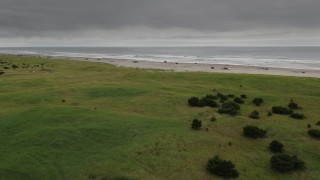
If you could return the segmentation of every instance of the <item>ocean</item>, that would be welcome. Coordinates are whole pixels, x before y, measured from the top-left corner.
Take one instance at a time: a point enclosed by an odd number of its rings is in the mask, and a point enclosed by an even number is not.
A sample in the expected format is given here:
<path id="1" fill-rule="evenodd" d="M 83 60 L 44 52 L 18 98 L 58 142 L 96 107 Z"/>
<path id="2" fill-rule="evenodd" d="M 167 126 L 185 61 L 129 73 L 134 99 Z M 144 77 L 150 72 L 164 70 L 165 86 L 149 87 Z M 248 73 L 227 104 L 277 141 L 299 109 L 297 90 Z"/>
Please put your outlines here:
<path id="1" fill-rule="evenodd" d="M 270 67 L 304 69 L 320 70 L 320 47 L 19 47 L 1 48 L 0 46 L 0 53 L 13 54 L 41 55 L 45 56 L 62 57 L 75 57 L 98 58 L 127 59 L 137 60 L 156 61 L 161 62 L 165 61 L 170 62 L 193 63 L 225 64 Z"/>

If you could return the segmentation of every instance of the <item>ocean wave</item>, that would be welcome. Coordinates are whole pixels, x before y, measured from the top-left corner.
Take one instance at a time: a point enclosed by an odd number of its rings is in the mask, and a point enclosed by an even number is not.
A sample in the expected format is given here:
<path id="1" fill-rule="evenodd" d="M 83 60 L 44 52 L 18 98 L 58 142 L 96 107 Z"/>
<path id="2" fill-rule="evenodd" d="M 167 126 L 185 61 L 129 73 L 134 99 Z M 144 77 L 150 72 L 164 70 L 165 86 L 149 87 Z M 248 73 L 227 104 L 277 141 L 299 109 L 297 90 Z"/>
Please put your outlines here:
<path id="1" fill-rule="evenodd" d="M 167 61 L 168 62 L 191 63 L 216 64 L 244 65 L 249 66 L 254 66 L 273 67 L 284 68 L 305 69 L 309 69 L 320 70 L 320 60 L 300 59 L 291 59 L 287 57 L 281 56 L 275 56 L 271 57 L 263 56 L 241 55 L 242 56 L 228 55 L 201 56 L 189 55 L 181 55 L 159 54 L 118 54 L 96 53 L 65 52 L 59 51 L 52 52 L 40 51 L 12 50 L 0 50 L 0 53 L 6 54 L 25 55 L 36 55 L 40 56 L 61 57 L 66 57 L 97 58 L 118 59 L 139 60 L 159 62 Z"/>

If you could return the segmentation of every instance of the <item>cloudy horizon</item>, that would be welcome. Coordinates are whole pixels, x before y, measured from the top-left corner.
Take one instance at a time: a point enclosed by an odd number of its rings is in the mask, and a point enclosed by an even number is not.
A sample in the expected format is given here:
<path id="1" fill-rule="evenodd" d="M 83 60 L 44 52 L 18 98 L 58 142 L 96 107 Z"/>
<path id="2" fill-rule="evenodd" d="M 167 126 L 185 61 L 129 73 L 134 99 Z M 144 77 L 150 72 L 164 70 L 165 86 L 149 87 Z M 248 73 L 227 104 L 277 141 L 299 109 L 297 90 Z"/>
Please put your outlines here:
<path id="1" fill-rule="evenodd" d="M 4 47 L 9 46 L 221 46 L 320 46 L 320 1 L 316 0 L 199 0 L 164 0 L 160 1 L 152 0 L 94 0 L 90 1 L 80 0 L 57 0 L 53 1 L 45 0 L 27 0 L 22 2 L 18 0 L 1 0 L 0 5 L 0 46 Z"/>

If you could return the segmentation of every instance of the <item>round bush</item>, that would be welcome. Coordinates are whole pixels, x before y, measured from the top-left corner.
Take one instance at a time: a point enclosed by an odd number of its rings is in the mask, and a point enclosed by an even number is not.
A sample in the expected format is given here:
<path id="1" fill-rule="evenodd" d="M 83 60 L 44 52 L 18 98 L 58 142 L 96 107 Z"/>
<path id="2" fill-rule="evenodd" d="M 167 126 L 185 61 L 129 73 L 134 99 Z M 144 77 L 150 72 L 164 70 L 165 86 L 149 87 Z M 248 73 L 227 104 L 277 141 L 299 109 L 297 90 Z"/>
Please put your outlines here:
<path id="1" fill-rule="evenodd" d="M 218 111 L 220 114 L 228 114 L 232 116 L 237 115 L 239 112 L 240 108 L 239 104 L 232 102 L 225 102 L 222 106 Z"/>
<path id="2" fill-rule="evenodd" d="M 320 126 L 320 121 L 319 121 L 315 124 L 318 126 Z"/>
<path id="3" fill-rule="evenodd" d="M 291 171 L 304 169 L 305 165 L 305 163 L 297 158 L 297 156 L 291 156 L 287 154 L 276 154 L 271 157 L 270 161 L 272 169 L 273 169 L 280 172 L 287 172 Z"/>
<path id="4" fill-rule="evenodd" d="M 271 151 L 275 153 L 282 153 L 283 151 L 283 144 L 278 141 L 272 141 L 269 145 L 270 152 Z"/>
<path id="5" fill-rule="evenodd" d="M 253 104 L 257 105 L 255 106 L 259 106 L 263 103 L 263 99 L 261 98 L 256 98 L 252 101 L 253 103 Z"/>
<path id="6" fill-rule="evenodd" d="M 244 102 L 245 101 L 241 98 L 237 97 L 234 99 L 234 103 L 235 102 L 239 104 L 243 104 Z"/>
<path id="7" fill-rule="evenodd" d="M 240 94 L 242 95 L 240 96 L 242 99 L 246 99 L 248 97 L 244 94 Z"/>
<path id="8" fill-rule="evenodd" d="M 232 94 L 228 94 L 229 99 L 230 98 L 234 98 L 236 96 Z"/>
<path id="9" fill-rule="evenodd" d="M 6 73 L 2 71 L 1 72 L 0 70 L 0 75 L 2 75 Z"/>
<path id="10" fill-rule="evenodd" d="M 293 113 L 289 116 L 292 118 L 297 119 L 303 119 L 306 117 L 302 114 L 297 113 Z"/>
<path id="11" fill-rule="evenodd" d="M 199 100 L 199 98 L 197 97 L 191 97 L 188 101 L 189 106 L 195 107 L 198 106 Z"/>
<path id="12" fill-rule="evenodd" d="M 207 163 L 207 171 L 209 171 L 211 173 L 224 178 L 237 178 L 239 175 L 238 171 L 235 169 L 235 165 L 230 161 L 224 160 L 219 157 L 220 156 L 215 156 L 214 158 L 210 158 Z"/>
<path id="13" fill-rule="evenodd" d="M 200 120 L 196 119 L 195 118 L 192 122 L 191 127 L 192 125 L 192 129 L 197 130 L 199 130 L 201 128 L 202 124 L 202 122 Z"/>
<path id="14" fill-rule="evenodd" d="M 273 106 L 272 108 L 272 112 L 276 114 L 287 115 L 292 113 L 292 110 L 289 109 L 285 107 L 277 106 Z"/>
<path id="15" fill-rule="evenodd" d="M 262 138 L 266 136 L 267 131 L 259 128 L 256 126 L 247 126 L 243 128 L 243 133 L 245 137 L 254 138 Z"/>
<path id="16" fill-rule="evenodd" d="M 289 108 L 294 110 L 299 108 L 297 103 L 293 102 L 290 102 L 288 105 Z"/>
<path id="17" fill-rule="evenodd" d="M 308 134 L 313 137 L 320 139 L 320 130 L 316 129 L 310 129 L 312 130 L 308 130 Z"/>
<path id="18" fill-rule="evenodd" d="M 217 121 L 216 117 L 214 116 L 210 118 L 210 121 L 214 122 Z"/>
<path id="19" fill-rule="evenodd" d="M 255 119 L 259 119 L 260 118 L 259 113 L 259 112 L 255 110 L 255 111 L 252 112 L 249 116 L 250 118 Z"/>

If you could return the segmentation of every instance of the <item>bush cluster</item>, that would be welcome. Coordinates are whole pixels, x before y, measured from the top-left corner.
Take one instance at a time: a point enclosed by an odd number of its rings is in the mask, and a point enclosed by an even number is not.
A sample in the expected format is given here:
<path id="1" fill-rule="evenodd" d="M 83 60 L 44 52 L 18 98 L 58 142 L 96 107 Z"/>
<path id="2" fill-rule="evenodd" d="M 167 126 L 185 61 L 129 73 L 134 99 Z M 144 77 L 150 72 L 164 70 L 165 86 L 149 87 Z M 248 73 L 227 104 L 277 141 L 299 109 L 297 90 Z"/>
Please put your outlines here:
<path id="1" fill-rule="evenodd" d="M 239 104 L 243 104 L 244 102 L 245 101 L 241 98 L 237 97 L 235 99 L 234 97 L 234 102 L 238 103 Z"/>
<path id="2" fill-rule="evenodd" d="M 267 131 L 259 128 L 256 126 L 247 126 L 243 128 L 243 132 L 245 137 L 256 138 L 261 138 L 266 136 Z"/>
<path id="3" fill-rule="evenodd" d="M 202 124 L 202 122 L 200 120 L 196 119 L 193 120 L 191 125 L 192 129 L 197 130 L 199 130 L 201 128 Z"/>
<path id="4" fill-rule="evenodd" d="M 220 114 L 228 114 L 232 116 L 236 115 L 238 114 L 240 110 L 240 106 L 237 103 L 233 102 L 225 102 L 222 106 L 218 111 Z"/>
<path id="5" fill-rule="evenodd" d="M 272 141 L 269 145 L 269 147 L 270 151 L 271 151 L 275 153 L 282 153 L 283 151 L 283 144 L 278 141 L 274 141 L 276 140 Z"/>
<path id="6" fill-rule="evenodd" d="M 238 171 L 235 169 L 235 165 L 230 161 L 224 160 L 219 157 L 220 156 L 216 156 L 214 157 L 209 159 L 207 165 L 207 171 L 209 171 L 211 173 L 224 178 L 237 178 L 239 175 Z"/>
<path id="7" fill-rule="evenodd" d="M 200 99 L 197 97 L 191 97 L 188 101 L 189 106 L 196 107 L 203 107 L 208 106 L 213 107 L 217 107 L 218 105 L 213 99 L 206 97 L 205 97 L 201 99 Z"/>
<path id="8" fill-rule="evenodd" d="M 252 101 L 253 103 L 253 104 L 257 105 L 255 106 L 259 106 L 263 103 L 263 99 L 261 98 L 256 98 Z"/>
<path id="9" fill-rule="evenodd" d="M 289 109 L 285 107 L 279 106 L 273 106 L 272 108 L 272 112 L 276 114 L 287 115 L 292 113 L 292 110 Z"/>
<path id="10" fill-rule="evenodd" d="M 189 106 L 195 107 L 198 106 L 199 98 L 197 97 L 193 97 L 189 98 L 188 102 Z"/>
<path id="11" fill-rule="evenodd" d="M 252 112 L 249 116 L 250 118 L 255 119 L 259 119 L 260 117 L 259 112 L 255 110 L 255 111 Z"/>
<path id="12" fill-rule="evenodd" d="M 306 117 L 302 114 L 297 113 L 293 113 L 289 116 L 292 118 L 297 119 L 303 119 Z"/>
<path id="13" fill-rule="evenodd" d="M 280 154 L 276 154 L 271 157 L 270 161 L 272 169 L 273 169 L 280 172 L 287 172 L 291 171 L 304 169 L 305 165 L 305 163 L 297 158 L 295 155 L 291 156 L 287 154 L 282 153 Z"/>
<path id="14" fill-rule="evenodd" d="M 220 100 L 221 103 L 222 101 L 222 103 L 228 100 L 228 96 L 218 92 L 217 95 L 217 96 Z"/>
<path id="15" fill-rule="evenodd" d="M 308 134 L 313 137 L 320 139 L 320 130 L 316 129 L 310 129 L 309 131 L 308 129 Z"/>

